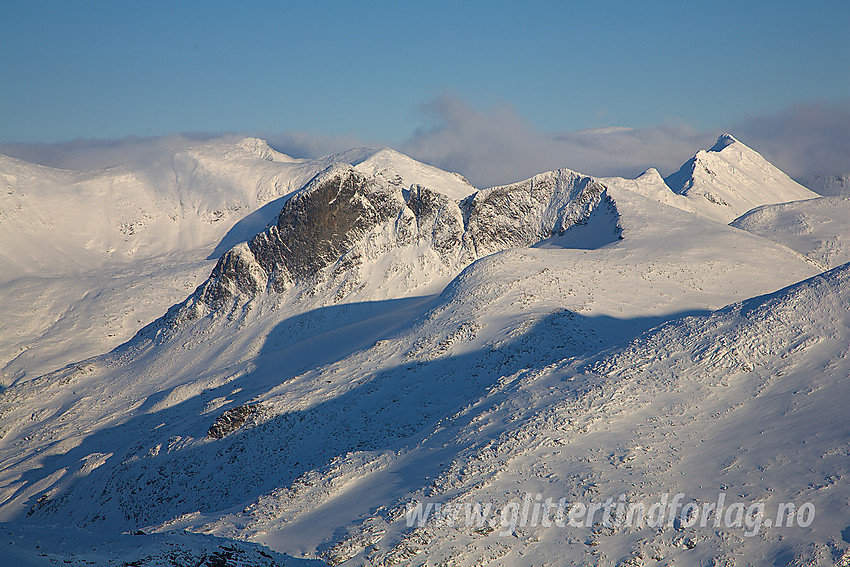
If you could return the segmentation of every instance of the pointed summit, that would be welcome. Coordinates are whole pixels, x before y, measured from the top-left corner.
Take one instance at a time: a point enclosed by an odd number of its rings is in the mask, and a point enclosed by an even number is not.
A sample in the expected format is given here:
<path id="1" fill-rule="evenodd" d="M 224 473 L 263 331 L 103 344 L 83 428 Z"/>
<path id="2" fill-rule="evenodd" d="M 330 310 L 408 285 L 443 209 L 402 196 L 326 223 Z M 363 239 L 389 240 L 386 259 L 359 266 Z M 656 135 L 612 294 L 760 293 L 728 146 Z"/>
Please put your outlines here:
<path id="1" fill-rule="evenodd" d="M 729 133 L 724 133 L 718 137 L 716 143 L 707 151 L 714 152 L 719 152 L 728 146 L 740 142 Z"/>
<path id="2" fill-rule="evenodd" d="M 689 198 L 694 209 L 708 217 L 727 224 L 753 208 L 763 205 L 816 198 L 818 195 L 794 181 L 759 154 L 726 132 L 721 135 L 709 150 L 701 150 L 675 173 L 664 179 L 667 184 L 674 192 Z"/>

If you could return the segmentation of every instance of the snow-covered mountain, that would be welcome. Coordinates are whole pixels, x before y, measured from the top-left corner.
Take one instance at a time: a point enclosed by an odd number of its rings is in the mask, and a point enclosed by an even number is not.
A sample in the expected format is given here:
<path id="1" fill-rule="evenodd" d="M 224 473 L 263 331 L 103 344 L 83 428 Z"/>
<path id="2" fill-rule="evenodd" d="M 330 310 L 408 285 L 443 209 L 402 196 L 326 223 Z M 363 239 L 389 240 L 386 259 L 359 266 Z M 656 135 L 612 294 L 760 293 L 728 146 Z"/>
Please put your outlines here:
<path id="1" fill-rule="evenodd" d="M 388 182 L 401 187 L 407 188 L 414 184 L 425 186 L 431 190 L 456 200 L 460 200 L 475 192 L 475 188 L 460 174 L 447 172 L 432 166 L 417 161 L 407 156 L 389 148 L 384 148 L 370 153 L 362 159 L 350 159 L 338 160 L 353 165 L 359 171 L 370 176 L 384 176 Z"/>
<path id="2" fill-rule="evenodd" d="M 843 409 L 850 269 L 844 265 L 822 275 L 821 259 L 794 239 L 767 206 L 730 225 L 693 193 L 672 191 L 655 169 L 635 179 L 593 178 L 565 169 L 541 174 L 523 182 L 477 191 L 456 174 L 445 173 L 390 150 L 364 149 L 308 162 L 265 151 L 261 142 L 247 141 L 250 158 L 232 157 L 247 172 L 276 171 L 281 196 L 251 205 L 263 219 L 221 230 L 196 249 L 204 259 L 239 235 L 196 289 L 118 348 L 37 377 L 19 380 L 0 393 L 0 521 L 41 525 L 65 522 L 98 535 L 78 535 L 75 560 L 90 561 L 97 547 L 116 549 L 119 532 L 185 530 L 262 544 L 292 556 L 348 564 L 667 564 L 771 560 L 780 564 L 840 562 L 849 546 L 841 532 L 846 429 Z M 817 505 L 817 519 L 805 529 L 708 528 L 604 526 L 597 522 L 576 528 L 500 522 L 465 527 L 438 515 L 420 525 L 407 525 L 406 511 L 418 502 L 504 506 L 531 496 L 531 505 L 547 499 L 648 501 L 681 491 L 693 502 L 763 502 L 766 510 L 788 501 Z M 760 205 L 799 197 L 759 155 L 729 137 L 729 144 L 696 155 L 693 164 L 712 165 L 716 153 L 726 165 L 718 189 Z M 221 539 L 180 541 L 198 557 L 219 550 Z M 142 245 L 119 261 L 101 257 L 97 262 L 142 270 Z M 795 209 L 828 217 L 828 206 L 819 199 L 778 206 Z M 171 235 L 157 244 L 168 253 L 193 253 Z M 21 531 L 54 548 L 57 542 L 33 527 Z M 167 539 L 149 544 L 155 557 L 164 558 Z M 845 235 L 843 223 L 818 234 Z M 704 187 L 702 173 L 693 173 L 691 187 Z M 86 285 L 100 285 L 97 268 Z M 32 558 L 32 544 L 18 555 Z"/>
<path id="3" fill-rule="evenodd" d="M 273 221 L 287 197 L 332 163 L 352 163 L 372 174 L 396 170 L 389 182 L 405 185 L 426 182 L 460 199 L 475 190 L 459 176 L 422 164 L 389 149 L 363 148 L 313 160 L 295 159 L 273 150 L 262 140 L 248 138 L 236 143 L 203 143 L 152 160 L 88 172 L 60 171 L 0 155 L 0 311 L 0 383 L 5 384 L 25 376 L 33 377 L 108 350 L 129 339 L 142 325 L 148 324 L 202 283 L 217 259 L 234 245 L 252 237 Z"/>
<path id="4" fill-rule="evenodd" d="M 702 213 L 721 222 L 728 223 L 753 208 L 761 205 L 815 198 L 819 196 L 793 180 L 766 160 L 758 153 L 728 134 L 722 134 L 710 150 L 701 150 L 675 173 L 664 179 L 675 193 L 685 196 L 693 207 Z"/>

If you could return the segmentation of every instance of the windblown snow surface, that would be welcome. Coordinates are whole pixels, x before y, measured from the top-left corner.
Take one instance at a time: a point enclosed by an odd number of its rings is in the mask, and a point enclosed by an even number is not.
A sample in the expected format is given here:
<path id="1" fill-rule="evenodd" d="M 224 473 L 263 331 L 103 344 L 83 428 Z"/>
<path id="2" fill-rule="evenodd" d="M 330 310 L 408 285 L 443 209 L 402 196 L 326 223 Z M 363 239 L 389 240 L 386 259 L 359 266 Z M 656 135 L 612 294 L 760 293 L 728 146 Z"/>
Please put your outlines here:
<path id="1" fill-rule="evenodd" d="M 850 562 L 848 374 L 850 267 L 814 256 L 772 212 L 728 226 L 687 193 L 672 191 L 655 169 L 635 179 L 592 178 L 565 169 L 541 174 L 519 183 L 475 192 L 464 180 L 388 150 L 361 150 L 308 163 L 279 156 L 261 166 L 303 168 L 274 203 L 276 211 L 221 253 L 210 275 L 186 298 L 115 349 L 40 376 L 13 379 L 0 396 L 0 556 L 19 564 L 397 565 L 842 565 Z M 775 193 L 778 176 L 756 152 L 726 136 L 710 152 L 724 155 L 729 190 L 758 206 L 810 196 L 796 191 Z M 211 235 L 200 248 L 160 244 L 167 254 L 211 253 L 233 228 Z M 640 522 L 617 520 L 616 506 L 663 511 Z M 827 219 L 829 209 L 818 199 L 783 206 Z M 100 257 L 77 289 L 110 284 L 97 278 L 110 263 Z M 56 336 L 78 349 L 88 336 L 57 327 Z M 50 321 L 53 316 L 18 308 L 18 320 Z M 143 275 L 145 263 L 129 257 L 116 265 Z M 34 350 L 32 366 L 47 365 L 48 351 Z M 846 237 L 844 223 L 833 222 L 825 233 Z M 836 218 L 846 218 L 847 201 L 835 201 Z M 257 163 L 233 157 L 248 175 Z M 119 313 L 121 292 L 107 307 Z M 466 521 L 470 509 L 485 515 Z"/>

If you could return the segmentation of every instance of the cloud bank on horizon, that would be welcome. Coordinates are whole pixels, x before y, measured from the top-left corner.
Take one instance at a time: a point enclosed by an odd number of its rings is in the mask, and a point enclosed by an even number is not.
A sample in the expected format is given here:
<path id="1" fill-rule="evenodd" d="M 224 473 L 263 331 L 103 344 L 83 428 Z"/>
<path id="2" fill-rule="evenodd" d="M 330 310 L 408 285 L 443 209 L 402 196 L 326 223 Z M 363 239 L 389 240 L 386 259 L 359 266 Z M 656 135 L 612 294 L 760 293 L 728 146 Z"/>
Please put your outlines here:
<path id="1" fill-rule="evenodd" d="M 681 121 L 641 128 L 610 128 L 554 133 L 533 128 L 507 105 L 485 111 L 477 110 L 457 98 L 443 96 L 425 106 L 436 124 L 430 128 L 417 130 L 402 149 L 412 156 L 445 169 L 459 171 L 482 186 L 504 183 L 526 178 L 541 171 L 564 167 L 593 175 L 634 177 L 649 167 L 655 167 L 665 175 L 673 172 L 697 151 L 711 146 L 715 137 L 727 130 L 796 179 L 817 175 L 850 175 L 850 99 L 839 102 L 820 101 L 794 105 L 776 112 L 755 117 L 720 129 L 699 131 Z"/>
<path id="2" fill-rule="evenodd" d="M 656 167 L 664 175 L 671 173 L 698 150 L 710 147 L 715 137 L 727 130 L 791 176 L 800 179 L 815 175 L 850 175 L 850 99 L 838 102 L 820 101 L 794 105 L 773 113 L 757 116 L 722 129 L 698 130 L 683 122 L 674 122 L 639 128 L 614 127 L 562 132 L 547 132 L 533 126 L 509 105 L 504 104 L 481 110 L 456 96 L 444 95 L 421 106 L 429 124 L 417 128 L 397 149 L 416 159 L 465 176 L 477 187 L 487 187 L 517 181 L 547 170 L 567 168 L 591 175 L 634 177 L 649 167 Z M 127 162 L 143 162 L 174 151 L 191 143 L 211 140 L 232 141 L 245 134 L 266 138 L 273 147 L 294 157 L 317 157 L 360 146 L 383 146 L 381 141 L 361 139 L 355 136 L 333 136 L 300 131 L 277 133 L 183 133 L 157 137 L 129 137 L 117 140 L 80 140 L 51 144 L 0 144 L 0 153 L 48 166 L 72 169 L 96 169 Z"/>

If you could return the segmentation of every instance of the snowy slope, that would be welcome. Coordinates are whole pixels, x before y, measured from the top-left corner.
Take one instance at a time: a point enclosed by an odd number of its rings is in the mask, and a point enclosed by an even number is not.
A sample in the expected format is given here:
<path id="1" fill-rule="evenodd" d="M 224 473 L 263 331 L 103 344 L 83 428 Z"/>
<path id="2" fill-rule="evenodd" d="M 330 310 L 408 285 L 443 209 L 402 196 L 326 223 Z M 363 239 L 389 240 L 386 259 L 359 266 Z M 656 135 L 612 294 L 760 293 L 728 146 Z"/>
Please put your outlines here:
<path id="1" fill-rule="evenodd" d="M 105 262 L 155 256 L 176 250 L 204 249 L 219 242 L 234 224 L 266 203 L 298 188 L 317 172 L 316 165 L 285 159 L 259 140 L 247 139 L 237 144 L 210 144 L 193 146 L 140 168 L 135 163 L 89 172 L 76 172 L 47 168 L 0 156 L 0 173 L 4 196 L 0 227 L 0 238 L 4 244 L 0 258 L 6 279 L 24 275 L 52 275 L 101 265 Z"/>
<path id="2" fill-rule="evenodd" d="M 649 168 L 635 179 L 627 179 L 615 177 L 603 179 L 606 184 L 619 186 L 664 204 L 693 213 L 699 212 L 691 204 L 688 198 L 672 191 L 660 174 L 655 168 Z"/>
<path id="3" fill-rule="evenodd" d="M 847 440 L 850 428 L 842 403 L 848 397 L 848 345 L 850 341 L 850 266 L 846 265 L 776 293 L 737 304 L 711 314 L 674 321 L 596 356 L 521 369 L 435 427 L 432 437 L 402 458 L 413 462 L 393 469 L 395 474 L 444 459 L 452 464 L 400 498 L 383 500 L 377 511 L 365 515 L 324 555 L 329 559 L 352 558 L 351 563 L 388 564 L 529 565 L 599 564 L 603 565 L 720 564 L 844 565 L 850 556 L 847 514 Z M 531 509 L 525 522 L 496 514 L 482 525 L 465 526 L 464 504 L 487 503 L 519 514 L 522 507 L 566 498 L 568 503 L 657 503 L 681 493 L 676 520 L 684 505 L 694 503 L 701 514 L 723 494 L 726 504 L 718 527 L 710 513 L 704 526 L 695 515 L 692 527 L 674 523 L 666 507 L 662 527 L 602 523 L 601 511 L 590 524 L 582 514 L 580 526 L 554 526 L 555 509 L 548 515 L 549 527 Z M 417 502 L 440 503 L 457 514 L 410 528 L 404 512 Z M 781 503 L 813 506 L 814 517 L 794 516 L 797 526 L 774 526 Z M 757 514 L 736 524 L 735 502 Z"/>
<path id="4" fill-rule="evenodd" d="M 169 305 L 181 300 L 206 278 L 213 263 L 199 258 L 197 252 L 171 254 L 127 263 L 110 264 L 76 274 L 45 276 L 28 276 L 0 283 L 0 384 L 7 385 L 16 380 L 29 379 L 108 350 L 127 340 L 141 326 L 158 318 Z"/>
<path id="5" fill-rule="evenodd" d="M 814 198 L 819 196 L 796 182 L 766 160 L 758 153 L 728 134 L 719 137 L 715 145 L 709 150 L 701 150 L 675 173 L 664 179 L 675 193 L 685 196 L 700 213 L 726 224 L 753 208 L 762 205 Z"/>
<path id="6" fill-rule="evenodd" d="M 212 275 L 188 300 L 114 352 L 8 388 L 0 398 L 2 519 L 47 522 L 60 518 L 94 529 L 187 528 L 266 543 L 280 552 L 338 559 L 363 552 L 358 542 L 375 537 L 357 518 L 431 485 L 471 448 L 485 446 L 501 428 L 500 420 L 458 443 L 433 442 L 456 412 L 510 386 L 519 376 L 634 335 L 677 314 L 715 308 L 815 274 L 815 268 L 787 248 L 646 197 L 664 191 L 661 178 L 650 173 L 636 180 L 596 180 L 565 170 L 539 175 L 525 182 L 477 193 L 459 204 L 425 188 L 402 189 L 382 175 L 370 177 L 352 167 L 337 165 L 326 170 L 284 205 L 275 225 L 222 257 Z M 550 249 L 522 248 L 543 241 Z M 580 233 L 593 227 L 589 240 Z"/>
<path id="7" fill-rule="evenodd" d="M 370 176 L 379 175 L 386 175 L 389 181 L 406 189 L 414 184 L 421 185 L 455 200 L 460 200 L 474 193 L 476 189 L 460 174 L 446 172 L 437 168 L 417 161 L 407 156 L 389 148 L 383 148 L 361 160 L 345 160 L 358 170 Z"/>
<path id="8" fill-rule="evenodd" d="M 784 245 L 806 256 L 825 270 L 850 261 L 850 195 L 820 198 L 777 205 L 766 205 L 755 209 L 734 220 L 731 225 Z"/>
<path id="9" fill-rule="evenodd" d="M 4 384 L 27 375 L 32 377 L 117 346 L 200 283 L 212 267 L 214 259 L 206 260 L 221 243 L 227 248 L 264 227 L 274 214 L 257 209 L 303 185 L 323 164 L 303 163 L 273 151 L 261 140 L 247 139 L 235 144 L 202 144 L 145 164 L 130 164 L 93 172 L 75 172 L 46 168 L 0 155 L 0 179 L 4 196 L 0 209 L 0 290 L 0 357 Z"/>

